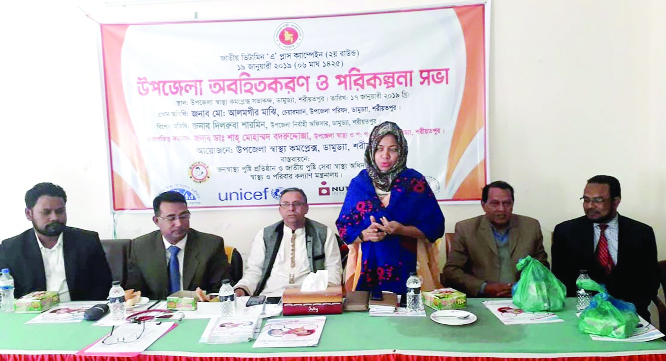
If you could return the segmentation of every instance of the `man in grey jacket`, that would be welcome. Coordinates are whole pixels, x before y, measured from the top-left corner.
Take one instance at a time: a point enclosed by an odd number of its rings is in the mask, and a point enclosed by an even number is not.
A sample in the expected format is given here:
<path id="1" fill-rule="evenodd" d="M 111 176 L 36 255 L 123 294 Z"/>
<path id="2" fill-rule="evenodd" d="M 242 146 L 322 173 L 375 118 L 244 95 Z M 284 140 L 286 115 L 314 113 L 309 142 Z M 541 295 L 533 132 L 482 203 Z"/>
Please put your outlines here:
<path id="1" fill-rule="evenodd" d="M 279 211 L 283 220 L 267 227 L 258 232 L 254 239 L 243 277 L 234 287 L 236 296 L 254 295 L 281 296 L 285 288 L 290 285 L 300 286 L 309 273 L 319 270 L 328 270 L 328 285 L 340 285 L 342 271 L 340 254 L 336 237 L 332 230 L 323 224 L 311 220 L 305 217 L 309 209 L 306 196 L 302 189 L 294 188 L 288 188 L 281 193 Z"/>

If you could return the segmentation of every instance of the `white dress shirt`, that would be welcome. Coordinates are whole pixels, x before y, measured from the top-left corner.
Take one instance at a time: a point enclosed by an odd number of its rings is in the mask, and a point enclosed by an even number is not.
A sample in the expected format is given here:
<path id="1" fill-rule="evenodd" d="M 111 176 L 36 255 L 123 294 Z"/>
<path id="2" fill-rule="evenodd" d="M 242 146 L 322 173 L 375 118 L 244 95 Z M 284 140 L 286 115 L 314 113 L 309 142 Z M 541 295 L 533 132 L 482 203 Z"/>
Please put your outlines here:
<path id="1" fill-rule="evenodd" d="M 35 231 L 38 245 L 41 253 L 46 279 L 46 291 L 54 291 L 59 293 L 61 302 L 67 302 L 71 301 L 69 290 L 67 285 L 63 249 L 63 233 L 60 234 L 56 243 L 51 249 L 44 247 L 39 238 L 37 232 Z"/>
<path id="2" fill-rule="evenodd" d="M 618 218 L 617 214 L 610 222 L 606 223 L 608 226 L 604 233 L 606 237 L 610 254 L 614 265 L 617 265 L 618 245 L 619 231 Z M 594 223 L 594 245 L 595 253 L 598 244 L 601 232 L 599 225 L 601 223 Z"/>
<path id="3" fill-rule="evenodd" d="M 283 237 L 270 275 L 261 294 L 267 296 L 282 296 L 285 287 L 289 285 L 290 275 L 294 280 L 294 285 L 300 286 L 310 272 L 310 267 L 306 247 L 305 228 L 296 229 L 295 248 L 294 252 L 295 260 L 295 267 L 291 268 L 291 244 L 292 230 L 285 225 L 283 231 Z M 254 237 L 247 263 L 242 279 L 233 288 L 243 288 L 253 294 L 262 278 L 263 266 L 266 253 L 262 229 Z M 328 228 L 324 247 L 325 253 L 325 266 L 328 271 L 328 285 L 340 285 L 342 272 L 340 254 L 336 238 L 332 230 Z"/>
<path id="4" fill-rule="evenodd" d="M 183 288 L 183 275 L 184 257 L 185 247 L 187 240 L 187 233 L 184 238 L 180 241 L 173 245 L 170 243 L 163 237 L 163 239 L 167 264 L 167 271 L 170 258 L 170 253 L 168 250 L 169 247 L 174 246 L 180 248 L 180 250 L 177 255 L 177 258 L 179 263 L 180 285 L 180 290 L 184 289 Z"/>

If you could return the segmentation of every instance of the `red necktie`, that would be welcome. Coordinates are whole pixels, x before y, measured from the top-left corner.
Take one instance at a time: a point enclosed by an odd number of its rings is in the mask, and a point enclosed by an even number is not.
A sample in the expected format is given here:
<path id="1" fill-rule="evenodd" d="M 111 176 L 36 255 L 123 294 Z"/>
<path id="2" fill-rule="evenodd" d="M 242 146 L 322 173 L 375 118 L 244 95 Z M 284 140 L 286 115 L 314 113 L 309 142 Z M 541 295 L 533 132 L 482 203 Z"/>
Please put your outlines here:
<path id="1" fill-rule="evenodd" d="M 600 231 L 600 235 L 597 247 L 595 254 L 597 259 L 599 263 L 606 272 L 609 275 L 614 265 L 609 251 L 607 239 L 605 235 L 605 231 L 608 226 L 607 224 L 599 224 Z"/>

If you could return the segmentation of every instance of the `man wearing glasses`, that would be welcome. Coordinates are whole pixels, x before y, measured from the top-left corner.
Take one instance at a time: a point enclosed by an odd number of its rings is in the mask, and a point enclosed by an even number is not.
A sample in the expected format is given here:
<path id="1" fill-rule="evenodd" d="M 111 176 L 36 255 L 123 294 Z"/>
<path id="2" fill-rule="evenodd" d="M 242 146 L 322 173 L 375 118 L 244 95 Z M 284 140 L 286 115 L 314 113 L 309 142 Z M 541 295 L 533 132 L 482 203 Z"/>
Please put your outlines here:
<path id="1" fill-rule="evenodd" d="M 128 278 L 126 287 L 141 291 L 143 295 L 151 299 L 162 300 L 171 294 L 180 290 L 194 290 L 198 287 L 208 292 L 218 292 L 223 279 L 229 278 L 229 265 L 225 252 L 223 239 L 215 235 L 199 232 L 190 228 L 189 220 L 191 215 L 187 207 L 186 200 L 182 194 L 174 191 L 167 191 L 154 198 L 153 205 L 154 211 L 153 222 L 160 229 L 132 240 L 128 270 Z"/>
<path id="2" fill-rule="evenodd" d="M 513 214 L 514 192 L 512 186 L 503 181 L 495 181 L 485 186 L 482 191 L 482 200 L 481 205 L 486 214 L 456 223 L 455 234 L 443 273 L 447 284 L 473 297 L 511 297 L 512 285 L 520 279 L 516 267 L 519 260 L 529 255 L 538 260 L 548 267 L 547 256 L 543 246 L 543 238 L 539 222 L 531 217 Z"/>
<path id="3" fill-rule="evenodd" d="M 323 224 L 311 220 L 305 217 L 309 210 L 305 193 L 300 188 L 288 188 L 281 193 L 279 210 L 282 220 L 259 231 L 254 239 L 243 277 L 234 287 L 236 296 L 256 295 L 281 296 L 286 286 L 291 285 L 301 285 L 308 274 L 320 270 L 328 270 L 328 286 L 341 285 L 341 260 L 337 240 L 332 230 Z"/>
<path id="4" fill-rule="evenodd" d="M 552 272 L 566 285 L 568 297 L 576 296 L 576 280 L 581 270 L 586 270 L 592 279 L 604 285 L 611 296 L 633 303 L 639 314 L 646 320 L 651 319 L 647 309 L 653 297 L 657 294 L 659 274 L 655 236 L 651 227 L 629 218 L 619 215 L 617 209 L 621 200 L 621 190 L 619 181 L 615 177 L 604 175 L 597 175 L 588 180 L 581 198 L 585 215 L 559 224 L 555 227 L 552 242 Z"/>

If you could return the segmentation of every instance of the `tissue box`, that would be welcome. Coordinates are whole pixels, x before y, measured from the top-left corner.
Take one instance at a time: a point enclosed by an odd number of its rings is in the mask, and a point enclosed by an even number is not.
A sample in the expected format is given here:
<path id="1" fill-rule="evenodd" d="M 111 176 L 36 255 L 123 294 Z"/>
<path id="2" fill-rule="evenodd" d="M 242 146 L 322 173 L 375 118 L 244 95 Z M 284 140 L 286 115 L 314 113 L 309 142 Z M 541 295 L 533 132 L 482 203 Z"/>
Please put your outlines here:
<path id="1" fill-rule="evenodd" d="M 299 288 L 295 287 L 291 288 L 286 288 L 283 294 L 283 315 L 301 315 L 324 314 L 338 314 L 342 313 L 342 286 L 331 286 L 323 291 L 302 293 Z"/>
<path id="2" fill-rule="evenodd" d="M 167 299 L 167 309 L 171 310 L 186 311 L 193 311 L 197 309 L 197 305 L 198 297 L 195 291 L 185 291 L 181 290 L 168 296 Z"/>
<path id="3" fill-rule="evenodd" d="M 436 310 L 457 309 L 461 309 L 466 307 L 466 295 L 463 293 L 452 288 L 443 288 L 421 293 L 423 294 L 424 304 Z"/>
<path id="4" fill-rule="evenodd" d="M 14 306 L 15 313 L 39 313 L 49 309 L 60 302 L 59 295 L 56 291 L 36 291 L 25 295 L 15 301 Z"/>

